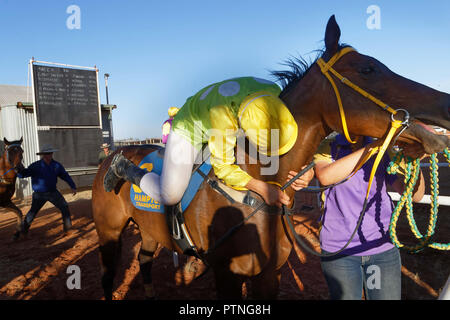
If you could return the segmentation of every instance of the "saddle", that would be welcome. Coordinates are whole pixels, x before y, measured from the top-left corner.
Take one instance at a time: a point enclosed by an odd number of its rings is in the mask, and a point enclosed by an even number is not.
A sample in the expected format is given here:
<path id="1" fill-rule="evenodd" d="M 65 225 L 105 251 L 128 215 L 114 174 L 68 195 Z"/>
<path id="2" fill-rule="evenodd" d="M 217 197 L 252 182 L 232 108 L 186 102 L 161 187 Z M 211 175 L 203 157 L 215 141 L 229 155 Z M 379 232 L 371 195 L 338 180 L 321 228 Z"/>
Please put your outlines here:
<path id="1" fill-rule="evenodd" d="M 171 206 L 165 206 L 144 193 L 138 186 L 134 185 L 130 188 L 130 200 L 137 209 L 152 212 L 160 213 L 165 215 L 169 230 L 174 241 L 184 254 L 197 257 L 203 260 L 198 251 L 184 223 L 184 212 L 189 206 L 199 189 L 206 184 L 226 198 L 232 204 L 239 203 L 254 208 L 260 208 L 265 204 L 259 195 L 251 191 L 239 191 L 229 187 L 216 179 L 208 176 L 212 168 L 207 155 L 206 160 L 194 167 L 189 184 L 181 200 L 177 205 Z M 160 175 L 162 171 L 164 154 L 165 149 L 163 148 L 150 153 L 142 159 L 138 166 L 152 172 Z M 200 156 L 209 152 L 206 146 Z"/>

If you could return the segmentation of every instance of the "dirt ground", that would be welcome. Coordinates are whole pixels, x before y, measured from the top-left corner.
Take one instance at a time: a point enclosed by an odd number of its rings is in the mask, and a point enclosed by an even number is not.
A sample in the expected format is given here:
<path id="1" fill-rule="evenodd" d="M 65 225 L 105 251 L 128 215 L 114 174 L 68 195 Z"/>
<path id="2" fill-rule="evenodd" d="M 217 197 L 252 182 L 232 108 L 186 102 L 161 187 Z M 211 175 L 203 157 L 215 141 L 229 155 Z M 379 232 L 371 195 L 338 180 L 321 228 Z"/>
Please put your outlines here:
<path id="1" fill-rule="evenodd" d="M 65 193 L 73 218 L 74 234 L 62 236 L 62 227 L 61 214 L 48 202 L 40 212 L 33 223 L 27 238 L 14 242 L 12 238 L 15 221 L 14 213 L 0 209 L 0 300 L 28 299 L 43 300 L 95 300 L 104 299 L 100 281 L 100 268 L 97 235 L 92 218 L 90 190 L 85 190 L 74 196 Z M 402 299 L 436 299 L 450 273 L 450 262 L 449 253 L 430 249 L 426 249 L 417 254 L 410 254 L 402 251 Z M 215 299 L 213 272 L 208 272 L 205 276 L 192 282 L 184 281 L 182 268 L 187 260 L 184 256 L 180 257 L 180 267 L 174 268 L 172 253 L 166 249 L 162 249 L 153 265 L 152 274 L 157 298 L 163 300 L 204 300 Z M 283 300 L 322 300 L 328 298 L 327 287 L 320 268 L 319 258 L 305 253 L 296 246 L 283 268 L 279 298 Z M 123 238 L 123 252 L 120 269 L 116 278 L 114 298 L 138 300 L 144 297 L 143 281 L 139 272 L 137 257 L 141 239 L 137 227 L 131 224 L 125 231 Z M 315 208 L 308 211 L 299 211 L 295 217 L 296 231 L 317 246 L 317 219 L 319 211 Z M 449 242 L 450 231 L 450 207 L 441 207 L 436 234 L 436 240 Z M 78 265 L 81 271 L 81 289 L 68 290 L 66 283 L 69 276 L 66 269 L 71 265 Z M 413 239 L 405 218 L 400 220 L 398 234 L 400 239 L 410 243 Z M 427 205 L 416 209 L 419 228 L 423 230 L 428 218 Z M 316 197 L 297 192 L 297 199 L 310 206 L 316 206 Z M 29 208 L 30 199 L 18 203 L 25 216 Z"/>

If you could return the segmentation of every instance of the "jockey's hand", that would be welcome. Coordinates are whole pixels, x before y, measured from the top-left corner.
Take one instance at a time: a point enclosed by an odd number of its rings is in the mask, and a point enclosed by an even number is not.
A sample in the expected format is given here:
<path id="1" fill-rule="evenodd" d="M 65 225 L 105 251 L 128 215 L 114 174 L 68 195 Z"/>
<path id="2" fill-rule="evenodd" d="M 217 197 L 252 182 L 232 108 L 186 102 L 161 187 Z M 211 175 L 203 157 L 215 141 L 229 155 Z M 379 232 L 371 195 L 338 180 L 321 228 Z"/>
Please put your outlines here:
<path id="1" fill-rule="evenodd" d="M 400 143 L 399 141 L 398 146 L 403 149 L 403 154 L 410 157 L 414 159 L 418 159 L 419 158 L 421 160 L 430 155 L 425 152 L 423 145 L 417 142 L 409 144 L 401 142 Z"/>
<path id="2" fill-rule="evenodd" d="M 282 191 L 278 186 L 253 178 L 247 183 L 246 188 L 255 192 L 262 196 L 267 205 L 281 207 L 283 203 L 285 205 L 290 205 L 290 200 L 289 196 Z"/>
<path id="3" fill-rule="evenodd" d="M 296 191 L 298 191 L 308 186 L 311 180 L 313 179 L 314 175 L 314 171 L 312 168 L 309 170 L 303 175 L 294 181 L 291 185 L 292 188 Z M 293 178 L 298 172 L 293 171 L 289 171 L 288 177 L 286 181 L 287 182 Z M 306 166 L 306 165 L 301 168 L 303 170 Z"/>
<path id="4" fill-rule="evenodd" d="M 268 191 L 265 197 L 263 194 L 263 197 L 265 201 L 268 205 L 280 207 L 284 204 L 284 205 L 288 206 L 290 203 L 290 199 L 288 195 L 286 194 L 276 185 L 265 183 L 268 187 Z"/>

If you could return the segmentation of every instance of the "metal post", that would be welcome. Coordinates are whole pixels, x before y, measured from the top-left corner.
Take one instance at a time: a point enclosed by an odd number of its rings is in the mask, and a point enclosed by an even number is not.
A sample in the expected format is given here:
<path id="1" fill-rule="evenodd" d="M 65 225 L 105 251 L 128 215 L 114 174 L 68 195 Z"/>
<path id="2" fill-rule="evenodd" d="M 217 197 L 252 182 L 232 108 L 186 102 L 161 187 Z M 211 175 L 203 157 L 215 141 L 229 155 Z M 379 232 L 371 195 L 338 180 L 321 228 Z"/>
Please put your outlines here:
<path id="1" fill-rule="evenodd" d="M 112 108 L 109 104 L 108 85 L 108 79 L 110 75 L 111 74 L 105 73 L 104 76 L 105 82 L 106 96 L 107 104 L 109 107 L 109 115 L 108 117 L 110 129 L 110 133 L 109 142 L 111 150 L 113 150 L 114 146 L 113 132 L 112 115 Z"/>
<path id="2" fill-rule="evenodd" d="M 109 105 L 108 89 L 108 79 L 110 75 L 107 73 L 105 73 L 104 76 L 105 81 L 106 95 L 107 104 Z"/>

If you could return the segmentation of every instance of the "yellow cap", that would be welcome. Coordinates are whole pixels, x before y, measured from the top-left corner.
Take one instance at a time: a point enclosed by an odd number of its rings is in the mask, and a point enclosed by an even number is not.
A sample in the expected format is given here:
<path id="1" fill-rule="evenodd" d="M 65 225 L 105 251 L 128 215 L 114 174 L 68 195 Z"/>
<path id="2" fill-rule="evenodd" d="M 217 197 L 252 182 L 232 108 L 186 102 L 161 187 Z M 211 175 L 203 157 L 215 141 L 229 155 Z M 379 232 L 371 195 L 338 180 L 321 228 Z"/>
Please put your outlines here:
<path id="1" fill-rule="evenodd" d="M 257 92 L 247 97 L 241 104 L 238 114 L 241 128 L 245 131 L 247 138 L 254 144 L 258 146 L 258 150 L 263 154 L 272 156 L 277 155 L 281 155 L 287 152 L 292 148 L 296 141 L 298 133 L 298 127 L 294 118 L 284 103 L 276 96 L 267 92 Z M 272 141 L 272 138 L 276 139 L 277 132 L 272 130 L 278 130 L 278 141 Z"/>
<path id="2" fill-rule="evenodd" d="M 175 107 L 171 107 L 168 109 L 168 113 L 169 117 L 175 117 L 175 116 L 179 110 L 179 108 Z"/>

